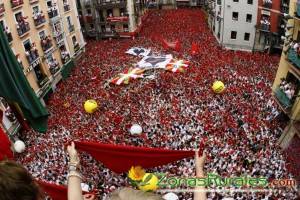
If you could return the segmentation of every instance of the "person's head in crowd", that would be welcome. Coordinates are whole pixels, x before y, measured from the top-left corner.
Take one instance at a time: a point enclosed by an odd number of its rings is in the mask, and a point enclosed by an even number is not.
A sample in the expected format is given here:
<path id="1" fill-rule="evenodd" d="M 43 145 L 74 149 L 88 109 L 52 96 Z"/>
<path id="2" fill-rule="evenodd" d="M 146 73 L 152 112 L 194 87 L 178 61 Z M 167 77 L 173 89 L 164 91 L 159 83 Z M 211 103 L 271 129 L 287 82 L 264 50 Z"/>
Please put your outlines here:
<path id="1" fill-rule="evenodd" d="M 0 200 L 39 200 L 43 199 L 43 196 L 41 191 L 38 185 L 33 178 L 24 167 L 17 163 L 12 161 L 1 161 L 0 164 Z"/>

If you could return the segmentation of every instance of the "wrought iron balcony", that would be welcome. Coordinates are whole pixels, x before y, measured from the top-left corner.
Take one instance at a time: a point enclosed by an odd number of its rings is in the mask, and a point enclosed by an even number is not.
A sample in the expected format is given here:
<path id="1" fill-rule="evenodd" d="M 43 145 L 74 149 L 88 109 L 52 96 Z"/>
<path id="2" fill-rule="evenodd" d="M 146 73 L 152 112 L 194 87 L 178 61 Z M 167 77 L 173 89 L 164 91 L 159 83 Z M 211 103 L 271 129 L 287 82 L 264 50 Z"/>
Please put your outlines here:
<path id="1" fill-rule="evenodd" d="M 69 9 L 71 9 L 69 4 L 64 4 L 64 11 L 67 12 L 71 10 Z"/>
<path id="2" fill-rule="evenodd" d="M 127 4 L 126 6 L 126 1 L 124 0 L 114 0 L 108 1 L 102 0 L 98 0 L 97 3 L 98 8 L 103 9 L 109 9 L 118 7 L 119 8 L 126 8 Z"/>
<path id="3" fill-rule="evenodd" d="M 39 57 L 38 51 L 36 49 L 32 49 L 30 50 L 25 52 L 27 60 L 30 65 L 34 63 Z"/>
<path id="4" fill-rule="evenodd" d="M 293 105 L 291 100 L 287 97 L 285 93 L 281 88 L 278 87 L 274 90 L 276 91 L 273 91 L 275 99 L 277 103 L 286 114 L 289 114 L 292 106 Z"/>
<path id="5" fill-rule="evenodd" d="M 46 38 L 45 36 L 45 38 L 41 40 L 41 46 L 44 52 L 46 52 L 50 49 L 51 49 L 53 45 L 52 42 L 52 41 L 48 35 Z"/>
<path id="6" fill-rule="evenodd" d="M 11 0 L 11 7 L 14 9 L 18 7 L 19 7 L 24 4 L 23 0 Z"/>
<path id="7" fill-rule="evenodd" d="M 17 26 L 17 31 L 19 36 L 21 37 L 30 31 L 30 27 L 28 22 L 24 22 L 22 23 L 18 23 Z"/>
<path id="8" fill-rule="evenodd" d="M 263 0 L 263 7 L 271 9 L 272 7 L 272 1 L 269 1 Z"/>
<path id="9" fill-rule="evenodd" d="M 51 7 L 49 11 L 48 9 L 48 14 L 50 19 L 54 18 L 58 16 L 58 12 L 57 8 L 53 7 Z"/>
<path id="10" fill-rule="evenodd" d="M 5 33 L 9 43 L 11 43 L 13 40 L 12 33 L 10 32 L 6 32 L 5 30 Z"/>
<path id="11" fill-rule="evenodd" d="M 41 25 L 46 22 L 45 16 L 40 16 L 35 18 L 34 16 L 33 18 L 35 26 L 37 27 Z"/>

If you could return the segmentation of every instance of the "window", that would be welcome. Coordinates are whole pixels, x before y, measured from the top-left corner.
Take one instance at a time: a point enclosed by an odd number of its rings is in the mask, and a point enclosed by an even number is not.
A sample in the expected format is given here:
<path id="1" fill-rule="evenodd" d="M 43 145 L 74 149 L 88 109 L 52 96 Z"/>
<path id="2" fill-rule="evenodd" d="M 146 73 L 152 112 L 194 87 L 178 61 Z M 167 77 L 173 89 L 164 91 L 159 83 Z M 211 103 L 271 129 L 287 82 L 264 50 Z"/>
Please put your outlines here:
<path id="1" fill-rule="evenodd" d="M 236 39 L 237 37 L 237 31 L 231 31 L 231 39 Z"/>
<path id="2" fill-rule="evenodd" d="M 247 3 L 252 5 L 253 4 L 253 0 L 247 0 Z"/>
<path id="3" fill-rule="evenodd" d="M 244 38 L 245 41 L 249 41 L 250 37 L 250 33 L 245 33 Z"/>
<path id="4" fill-rule="evenodd" d="M 252 21 L 252 14 L 247 14 L 246 17 L 246 22 L 251 23 Z"/>
<path id="5" fill-rule="evenodd" d="M 233 0 L 233 2 L 239 2 L 239 0 Z"/>
<path id="6" fill-rule="evenodd" d="M 42 41 L 46 36 L 46 34 L 44 30 L 40 32 L 39 31 L 39 36 Z"/>
<path id="7" fill-rule="evenodd" d="M 75 35 L 74 37 L 73 35 L 72 40 L 73 45 L 76 45 L 77 44 L 77 40 Z"/>
<path id="8" fill-rule="evenodd" d="M 221 5 L 221 0 L 217 0 L 217 5 Z"/>
<path id="9" fill-rule="evenodd" d="M 88 15 L 92 15 L 92 13 L 91 9 L 87 9 L 87 13 Z"/>
<path id="10" fill-rule="evenodd" d="M 33 9 L 33 14 L 35 14 L 39 13 L 39 7 L 37 6 L 35 6 L 31 9 Z"/>
<path id="11" fill-rule="evenodd" d="M 67 17 L 67 22 L 69 28 L 72 24 L 71 19 L 71 17 L 70 16 Z"/>
<path id="12" fill-rule="evenodd" d="M 238 21 L 238 12 L 233 12 L 232 14 L 232 18 L 234 21 Z"/>

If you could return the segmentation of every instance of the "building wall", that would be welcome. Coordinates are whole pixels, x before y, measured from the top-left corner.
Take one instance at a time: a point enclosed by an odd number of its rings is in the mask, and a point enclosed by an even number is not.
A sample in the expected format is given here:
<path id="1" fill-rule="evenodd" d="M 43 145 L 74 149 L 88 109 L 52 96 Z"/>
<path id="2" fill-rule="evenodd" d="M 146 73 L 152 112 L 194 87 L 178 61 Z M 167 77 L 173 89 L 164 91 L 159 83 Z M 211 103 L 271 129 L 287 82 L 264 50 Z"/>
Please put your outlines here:
<path id="1" fill-rule="evenodd" d="M 61 52 L 56 43 L 53 37 L 54 33 L 52 29 L 51 21 L 47 12 L 48 11 L 47 0 L 26 1 L 20 6 L 14 9 L 12 9 L 10 1 L 7 0 L 3 1 L 5 9 L 4 15 L 0 16 L 0 21 L 4 21 L 5 25 L 9 27 L 13 40 L 11 43 L 11 47 L 16 56 L 18 54 L 24 68 L 24 72 L 31 86 L 37 94 L 41 93 L 43 88 L 37 83 L 36 75 L 33 69 L 31 69 L 30 64 L 26 56 L 24 47 L 23 42 L 29 39 L 31 43 L 35 43 L 36 47 L 38 51 L 40 62 L 40 69 L 49 79 L 48 83 L 51 84 L 54 80 L 54 75 L 50 73 L 49 67 L 45 56 L 52 54 L 54 59 L 56 59 L 59 64 L 60 69 L 63 65 L 61 57 Z M 65 34 L 65 46 L 71 57 L 73 57 L 75 53 L 71 37 L 75 35 L 79 44 L 83 47 L 85 43 L 83 39 L 79 22 L 77 18 L 77 11 L 75 3 L 73 0 L 69 0 L 67 1 L 70 6 L 70 10 L 65 13 L 64 8 L 63 1 L 57 1 L 57 7 L 61 18 L 57 19 L 62 21 L 63 31 Z M 16 28 L 16 24 L 15 13 L 22 12 L 23 16 L 27 16 L 26 20 L 29 24 L 30 28 L 30 31 L 22 37 L 19 36 Z M 45 54 L 41 46 L 41 42 L 39 34 L 41 31 L 45 31 L 46 35 L 50 36 L 53 45 L 49 53 Z M 46 22 L 39 26 L 35 26 L 33 18 L 33 7 L 35 7 L 38 6 L 39 10 L 43 12 L 45 16 Z M 68 28 L 67 17 L 70 16 L 73 24 L 75 28 L 71 34 Z M 55 1 L 52 2 L 55 4 Z"/>
<path id="2" fill-rule="evenodd" d="M 291 108 L 287 112 L 283 109 L 281 104 L 276 98 L 275 90 L 277 89 L 281 82 L 281 78 L 287 78 L 288 75 L 292 76 L 300 82 L 300 71 L 294 70 L 298 68 L 293 65 L 291 61 L 288 60 L 288 55 L 287 51 L 289 48 L 289 44 L 284 46 L 280 61 L 274 82 L 272 87 L 274 98 L 284 113 L 289 117 L 290 121 L 284 131 L 281 137 L 278 142 L 282 148 L 287 148 L 290 142 L 294 136 L 296 134 L 300 135 L 300 128 L 295 128 L 295 124 L 297 124 L 300 119 L 300 98 L 296 97 L 292 104 Z M 300 42 L 298 38 L 300 37 L 299 33 L 300 29 L 300 19 L 295 17 L 296 5 L 296 0 L 291 0 L 289 6 L 289 15 L 295 18 L 289 19 L 287 23 L 288 24 L 294 27 L 288 31 L 293 35 L 292 39 L 296 41 Z M 299 92 L 294 95 L 299 96 L 300 92 Z M 285 43 L 288 44 L 288 42 L 286 39 Z"/>
<path id="3" fill-rule="evenodd" d="M 253 1 L 252 5 L 247 3 L 247 1 L 243 1 L 239 0 L 239 2 L 235 2 L 231 1 L 224 1 L 224 23 L 223 42 L 224 46 L 231 49 L 237 49 L 248 50 L 252 51 L 255 35 L 255 27 L 257 15 L 257 1 Z M 231 32 L 236 30 L 237 34 L 236 39 L 231 39 Z M 238 12 L 238 21 L 233 20 L 233 12 Z M 246 22 L 246 14 L 252 15 L 251 22 Z M 249 41 L 244 40 L 245 33 L 250 33 Z"/>

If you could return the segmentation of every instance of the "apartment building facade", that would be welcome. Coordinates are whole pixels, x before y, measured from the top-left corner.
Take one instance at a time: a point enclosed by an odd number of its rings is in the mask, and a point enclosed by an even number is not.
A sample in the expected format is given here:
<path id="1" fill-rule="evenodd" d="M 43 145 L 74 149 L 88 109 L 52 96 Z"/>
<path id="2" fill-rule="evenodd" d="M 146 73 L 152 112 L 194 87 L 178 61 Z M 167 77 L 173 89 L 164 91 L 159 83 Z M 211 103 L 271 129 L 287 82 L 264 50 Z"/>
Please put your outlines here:
<path id="1" fill-rule="evenodd" d="M 11 47 L 27 79 L 41 102 L 45 105 L 49 95 L 54 92 L 58 83 L 63 77 L 63 71 L 73 66 L 75 60 L 84 50 L 85 43 L 82 34 L 75 2 L 72 0 L 64 0 L 60 1 L 48 0 L 2 0 L 0 3 L 0 26 L 4 31 Z M 2 123 L 5 129 L 12 134 L 17 131 L 19 126 L 14 117 L 14 115 L 5 99 L 0 98 L 0 108 L 3 113 Z"/>
<path id="2" fill-rule="evenodd" d="M 140 22 L 140 17 L 143 15 L 146 8 L 146 1 L 144 0 L 85 0 L 77 0 L 78 10 L 81 25 L 84 29 L 85 36 L 90 37 L 96 37 L 97 39 L 110 38 L 129 37 L 131 32 L 132 33 L 135 31 Z"/>
<path id="3" fill-rule="evenodd" d="M 298 4 L 296 0 L 290 0 L 289 5 L 289 15 L 285 17 L 287 22 L 286 27 L 290 27 L 286 31 L 284 44 L 280 62 L 274 82 L 272 87 L 274 100 L 276 101 L 281 111 L 281 115 L 283 115 L 288 122 L 288 124 L 285 128 L 278 142 L 278 143 L 286 152 L 288 156 L 288 161 L 295 166 L 291 169 L 295 174 L 299 181 L 300 179 L 299 173 L 300 167 L 300 156 L 299 152 L 300 144 L 300 95 L 299 93 L 300 89 L 300 49 L 299 51 L 300 43 L 300 1 Z"/>
<path id="4" fill-rule="evenodd" d="M 211 0 L 207 2 L 208 16 L 208 22 L 209 26 L 213 32 L 220 45 L 228 49 L 239 50 L 252 51 L 254 45 L 255 37 L 255 29 L 257 14 L 257 8 L 258 6 L 257 1 L 249 0 Z"/>
<path id="5" fill-rule="evenodd" d="M 281 53 L 283 46 L 283 40 L 281 39 L 285 34 L 285 27 L 286 21 L 284 18 L 284 13 L 289 13 L 289 0 L 276 1 L 274 0 L 258 0 L 258 10 L 256 30 L 255 51 L 267 51 L 271 53 Z"/>

